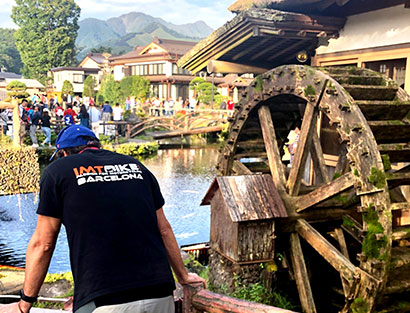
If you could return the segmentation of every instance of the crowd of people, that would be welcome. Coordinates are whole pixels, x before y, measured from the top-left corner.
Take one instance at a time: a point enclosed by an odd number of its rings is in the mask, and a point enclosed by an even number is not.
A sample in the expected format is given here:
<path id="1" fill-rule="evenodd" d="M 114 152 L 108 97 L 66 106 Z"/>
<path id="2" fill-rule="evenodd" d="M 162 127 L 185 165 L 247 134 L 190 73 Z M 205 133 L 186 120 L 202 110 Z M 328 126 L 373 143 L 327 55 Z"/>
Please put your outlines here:
<path id="1" fill-rule="evenodd" d="M 200 107 L 200 103 L 196 98 L 192 98 L 184 100 L 180 96 L 176 101 L 171 98 L 166 99 L 164 98 L 161 99 L 157 97 L 155 97 L 150 100 L 147 100 L 146 104 L 147 104 L 151 107 L 150 112 L 150 116 L 171 116 L 175 114 L 182 113 L 186 112 L 186 110 L 194 110 Z M 222 101 L 219 106 L 220 110 L 234 110 L 234 103 L 232 99 L 227 101 Z"/>
<path id="2" fill-rule="evenodd" d="M 184 113 L 188 110 L 196 110 L 200 105 L 198 100 L 194 98 L 183 100 L 181 96 L 177 100 L 154 97 L 146 100 L 143 104 L 140 100 L 128 97 L 122 105 L 118 103 L 112 105 L 107 101 L 101 106 L 95 103 L 94 98 L 81 98 L 78 96 L 65 95 L 60 103 L 57 96 L 51 96 L 35 94 L 29 99 L 25 99 L 19 104 L 20 121 L 22 125 L 20 129 L 20 143 L 22 144 L 26 134 L 29 134 L 33 147 L 37 148 L 39 145 L 36 134 L 42 131 L 46 139 L 40 144 L 43 146 L 51 146 L 51 133 L 53 128 L 59 131 L 62 127 L 77 124 L 90 128 L 98 137 L 101 132 L 101 124 L 105 125 L 108 121 L 121 122 L 124 118 L 124 112 L 130 110 L 142 110 L 146 114 L 153 116 L 172 116 L 179 113 Z M 11 109 L 0 110 L 0 130 L 5 136 L 8 132 L 13 113 Z M 234 110 L 234 102 L 230 100 L 226 102 L 224 100 L 219 106 L 220 110 Z M 122 131 L 121 124 L 117 122 L 117 129 L 119 135 Z M 105 132 L 108 128 L 104 126 L 102 131 Z"/>
<path id="3" fill-rule="evenodd" d="M 21 127 L 20 128 L 20 144 L 22 144 L 27 133 L 29 134 L 34 148 L 40 147 L 38 141 L 36 134 L 41 131 L 44 135 L 46 139 L 40 145 L 51 147 L 51 134 L 53 127 L 57 132 L 63 127 L 75 124 L 79 124 L 92 130 L 98 137 L 100 134 L 100 126 L 101 122 L 115 121 L 118 122 L 123 120 L 124 109 L 117 103 L 113 107 L 107 100 L 101 108 L 96 104 L 92 98 L 82 99 L 78 97 L 64 97 L 62 102 L 59 104 L 57 97 L 50 98 L 43 95 L 36 94 L 28 100 L 24 98 L 19 105 L 19 111 Z M 0 130 L 4 136 L 8 134 L 10 124 L 12 124 L 13 113 L 11 109 L 0 109 Z M 118 130 L 121 134 L 120 124 Z"/>

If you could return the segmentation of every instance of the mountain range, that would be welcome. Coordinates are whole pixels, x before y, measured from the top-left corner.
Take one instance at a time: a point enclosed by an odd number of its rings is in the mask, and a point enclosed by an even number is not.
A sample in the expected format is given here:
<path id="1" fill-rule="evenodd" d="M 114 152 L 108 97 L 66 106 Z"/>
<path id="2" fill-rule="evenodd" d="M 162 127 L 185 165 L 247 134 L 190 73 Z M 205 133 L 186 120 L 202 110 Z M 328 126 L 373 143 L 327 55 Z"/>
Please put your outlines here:
<path id="1" fill-rule="evenodd" d="M 199 21 L 192 23 L 177 25 L 155 17 L 139 12 L 132 12 L 118 17 L 111 18 L 106 21 L 94 18 L 88 18 L 80 21 L 78 35 L 76 40 L 76 44 L 79 49 L 78 58 L 82 58 L 90 49 L 97 48 L 102 46 L 111 48 L 113 53 L 127 52 L 132 50 L 136 46 L 146 45 L 151 42 L 154 36 L 165 39 L 170 39 L 192 41 L 197 41 L 209 35 L 213 30 L 204 21 Z"/>

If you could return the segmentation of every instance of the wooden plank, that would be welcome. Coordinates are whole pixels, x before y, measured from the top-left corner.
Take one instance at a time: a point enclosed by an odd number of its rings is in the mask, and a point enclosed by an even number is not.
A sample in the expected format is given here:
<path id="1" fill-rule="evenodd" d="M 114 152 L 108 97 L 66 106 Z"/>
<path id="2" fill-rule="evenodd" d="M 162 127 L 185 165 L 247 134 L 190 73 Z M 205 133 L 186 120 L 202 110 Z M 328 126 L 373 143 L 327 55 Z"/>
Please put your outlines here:
<path id="1" fill-rule="evenodd" d="M 410 145 L 408 144 L 399 143 L 395 144 L 384 144 L 378 145 L 378 150 L 379 150 L 381 154 L 388 154 L 390 159 L 391 164 L 392 163 L 401 162 L 408 162 L 410 159 Z"/>
<path id="2" fill-rule="evenodd" d="M 234 160 L 233 165 L 233 170 L 239 175 L 251 175 L 253 174 L 243 163 L 238 160 Z"/>
<path id="3" fill-rule="evenodd" d="M 410 141 L 410 124 L 400 121 L 392 120 L 386 121 L 367 121 L 378 143 L 401 143 Z"/>
<path id="4" fill-rule="evenodd" d="M 316 131 L 313 134 L 311 150 L 311 155 L 316 175 L 317 175 L 321 182 L 326 183 L 330 182 L 329 181 L 328 173 L 326 167 L 322 149 L 319 138 Z"/>
<path id="5" fill-rule="evenodd" d="M 405 185 L 410 185 L 410 172 L 395 172 L 395 173 L 387 175 L 387 181 L 390 188 L 394 188 L 398 186 Z"/>
<path id="6" fill-rule="evenodd" d="M 303 118 L 301 129 L 299 137 L 299 141 L 297 147 L 294 157 L 287 184 L 289 195 L 294 196 L 298 194 L 302 177 L 304 172 L 306 161 L 312 140 L 312 136 L 315 131 L 316 122 L 317 116 L 317 111 L 313 104 L 307 102 Z"/>
<path id="7" fill-rule="evenodd" d="M 344 256 L 348 259 L 349 259 L 349 255 L 343 231 L 341 228 L 336 228 L 334 232 L 335 232 L 336 238 L 339 244 L 340 250 Z M 347 296 L 348 295 L 350 291 L 350 287 L 348 281 L 346 280 L 341 276 L 341 278 L 343 289 L 345 296 Z"/>
<path id="8" fill-rule="evenodd" d="M 292 311 L 288 310 L 247 301 L 238 299 L 220 294 L 214 293 L 208 290 L 204 289 L 193 295 L 191 301 L 192 307 L 200 312 L 219 313 L 295 313 Z M 195 311 L 189 310 L 183 312 L 197 312 Z"/>
<path id="9" fill-rule="evenodd" d="M 361 224 L 355 220 L 355 219 L 348 215 L 344 215 L 343 218 L 343 219 L 347 219 L 347 221 L 351 222 L 349 223 L 350 225 L 348 226 L 344 224 L 341 226 L 344 230 L 360 243 L 362 243 L 364 236 L 363 228 Z"/>
<path id="10" fill-rule="evenodd" d="M 294 202 L 294 206 L 297 212 L 300 212 L 315 205 L 316 204 L 332 197 L 350 188 L 354 186 L 354 178 L 350 172 L 349 172 L 324 185 L 319 187 L 313 191 L 305 195 L 297 197 Z"/>
<path id="11" fill-rule="evenodd" d="M 406 117 L 410 109 L 410 102 L 385 101 L 380 101 L 375 100 L 371 101 L 354 101 L 359 107 L 362 112 L 365 116 L 367 120 L 401 120 Z"/>
<path id="12" fill-rule="evenodd" d="M 410 202 L 403 202 L 399 203 L 393 203 L 391 204 L 391 208 L 392 212 L 394 210 L 410 210 Z"/>
<path id="13" fill-rule="evenodd" d="M 303 253 L 301 246 L 299 237 L 297 233 L 290 233 L 290 251 L 293 268 L 298 290 L 301 304 L 303 312 L 308 313 L 312 313 L 317 312 L 314 301 L 312 291 L 310 285 Z"/>
<path id="14" fill-rule="evenodd" d="M 392 235 L 392 240 L 399 240 L 406 239 L 410 239 L 410 227 L 408 226 L 404 226 L 406 227 L 400 227 L 393 230 Z"/>
<path id="15" fill-rule="evenodd" d="M 340 252 L 331 244 L 316 230 L 305 220 L 299 219 L 296 226 L 296 230 L 302 238 L 303 238 L 324 258 L 348 281 L 352 281 L 356 270 L 356 267 Z"/>
<path id="16" fill-rule="evenodd" d="M 277 189 L 284 192 L 285 186 L 285 181 L 286 181 L 283 169 L 283 165 L 281 161 L 280 153 L 277 141 L 275 130 L 271 116 L 270 110 L 267 105 L 263 105 L 258 111 L 260 124 L 261 126 L 264 141 L 269 162 L 269 166 L 271 171 L 273 181 Z"/>
<path id="17" fill-rule="evenodd" d="M 222 130 L 224 126 L 214 126 L 210 127 L 203 127 L 195 129 L 183 131 L 173 131 L 161 134 L 156 134 L 152 137 L 156 140 L 176 137 L 193 135 L 198 134 L 214 132 L 218 132 Z"/>
<path id="18" fill-rule="evenodd" d="M 342 144 L 341 149 L 337 162 L 335 170 L 335 173 L 344 174 L 345 174 L 348 168 L 347 150 L 346 145 L 347 144 Z"/>
<path id="19" fill-rule="evenodd" d="M 342 87 L 343 86 L 355 100 L 394 100 L 398 89 L 398 87 L 382 86 L 378 86 L 356 85 L 344 85 L 343 83 Z"/>

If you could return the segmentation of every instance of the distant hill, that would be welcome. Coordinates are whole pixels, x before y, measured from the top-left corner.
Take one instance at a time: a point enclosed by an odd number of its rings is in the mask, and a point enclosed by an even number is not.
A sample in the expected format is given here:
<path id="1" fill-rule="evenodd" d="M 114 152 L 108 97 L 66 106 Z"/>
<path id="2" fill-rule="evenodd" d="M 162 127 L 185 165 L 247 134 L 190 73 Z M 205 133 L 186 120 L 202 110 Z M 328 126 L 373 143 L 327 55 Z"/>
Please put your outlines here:
<path id="1" fill-rule="evenodd" d="M 81 59 L 90 49 L 102 46 L 107 47 L 111 47 L 113 53 L 127 52 L 132 50 L 137 45 L 145 45 L 151 42 L 154 36 L 166 39 L 197 41 L 209 35 L 213 30 L 205 22 L 201 21 L 186 24 L 178 25 L 168 22 L 160 18 L 156 18 L 140 12 L 132 12 L 115 18 L 111 18 L 106 21 L 93 18 L 88 18 L 79 22 L 79 29 L 76 44 L 80 51 L 77 58 Z"/>

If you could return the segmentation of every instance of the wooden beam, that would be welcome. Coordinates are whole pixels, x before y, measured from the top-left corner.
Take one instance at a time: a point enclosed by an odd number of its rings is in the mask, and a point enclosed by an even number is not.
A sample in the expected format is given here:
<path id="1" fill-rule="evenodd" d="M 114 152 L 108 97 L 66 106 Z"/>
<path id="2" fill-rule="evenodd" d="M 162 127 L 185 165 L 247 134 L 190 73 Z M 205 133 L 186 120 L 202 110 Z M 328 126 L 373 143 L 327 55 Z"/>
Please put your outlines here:
<path id="1" fill-rule="evenodd" d="M 281 41 L 279 41 L 275 44 L 273 44 L 261 50 L 257 53 L 253 55 L 250 59 L 252 61 L 258 58 L 268 52 L 277 48 L 278 45 L 282 43 L 285 43 L 290 40 L 286 39 L 281 39 Z"/>
<path id="2" fill-rule="evenodd" d="M 306 105 L 305 111 L 303 117 L 299 140 L 294 157 L 291 167 L 287 184 L 288 191 L 289 195 L 294 196 L 298 195 L 300 184 L 305 168 L 306 160 L 309 152 L 312 139 L 313 132 L 316 132 L 315 128 L 317 119 L 318 112 L 312 103 L 308 102 Z"/>
<path id="3" fill-rule="evenodd" d="M 296 230 L 302 238 L 303 238 L 331 265 L 348 281 L 352 281 L 356 270 L 356 267 L 340 252 L 331 244 L 316 230 L 305 220 L 299 219 L 296 225 Z"/>
<path id="4" fill-rule="evenodd" d="M 316 131 L 314 131 L 312 140 L 313 140 L 311 148 L 311 155 L 316 175 L 318 175 L 319 179 L 324 183 L 328 183 L 329 181 L 328 172 L 326 167 L 322 149 L 319 137 L 318 136 Z"/>
<path id="5" fill-rule="evenodd" d="M 243 163 L 238 160 L 234 160 L 233 165 L 233 170 L 239 175 L 251 175 L 254 173 L 246 167 Z"/>
<path id="6" fill-rule="evenodd" d="M 340 250 L 345 257 L 349 260 L 349 255 L 345 239 L 343 231 L 341 228 L 336 228 L 334 232 L 336 236 L 336 238 L 339 244 Z M 345 296 L 347 296 L 348 295 L 350 291 L 350 287 L 348 281 L 346 280 L 341 276 L 341 279 L 344 292 Z"/>
<path id="7" fill-rule="evenodd" d="M 317 3 L 317 8 L 321 11 L 327 10 L 326 9 L 336 2 L 336 0 L 323 0 L 325 1 L 321 1 L 318 5 Z"/>
<path id="8" fill-rule="evenodd" d="M 347 151 L 346 144 L 342 144 L 338 159 L 336 166 L 335 173 L 343 174 L 347 171 L 348 167 Z"/>
<path id="9" fill-rule="evenodd" d="M 198 292 L 192 296 L 191 302 L 192 306 L 183 311 L 187 313 L 190 312 L 198 312 L 221 313 L 295 313 L 292 311 L 275 307 L 253 302 L 246 301 L 220 294 L 215 293 L 205 289 Z M 188 293 L 184 292 L 184 303 L 186 300 L 185 295 Z"/>
<path id="10" fill-rule="evenodd" d="M 300 212 L 315 205 L 316 204 L 332 197 L 354 186 L 354 178 L 350 172 L 349 172 L 324 185 L 319 187 L 313 191 L 305 195 L 297 197 L 294 202 L 294 205 L 297 212 Z"/>
<path id="11" fill-rule="evenodd" d="M 303 253 L 301 246 L 299 237 L 297 233 L 290 233 L 290 251 L 293 268 L 297 286 L 301 303 L 302 309 L 304 313 L 313 313 L 317 312 L 314 301 L 310 285 Z"/>
<path id="12" fill-rule="evenodd" d="M 210 73 L 219 73 L 226 74 L 230 73 L 243 74 L 247 73 L 260 74 L 264 73 L 268 71 L 268 69 L 236 63 L 216 60 L 209 60 L 207 66 L 207 72 Z"/>
<path id="13" fill-rule="evenodd" d="M 292 50 L 304 44 L 305 44 L 306 39 L 302 37 L 300 37 L 297 41 L 285 48 L 279 51 L 273 55 L 271 55 L 268 59 L 268 60 L 272 60 L 282 55 L 287 53 L 287 52 Z M 252 61 L 252 58 L 251 59 Z"/>
<path id="14" fill-rule="evenodd" d="M 270 41 L 271 38 L 265 38 L 258 43 L 258 45 L 250 45 L 248 48 L 244 49 L 240 52 L 233 56 L 232 59 L 234 61 L 244 56 L 254 50 L 259 51 L 260 47 L 261 47 L 265 44 Z"/>
<path id="15" fill-rule="evenodd" d="M 279 148 L 277 142 L 275 130 L 271 116 L 270 110 L 268 105 L 263 105 L 258 110 L 260 125 L 261 125 L 262 133 L 266 149 L 267 156 L 269 161 L 269 165 L 271 172 L 273 181 L 277 189 L 281 191 L 285 191 L 285 185 L 286 179 L 284 174 L 283 167 L 281 160 Z"/>

